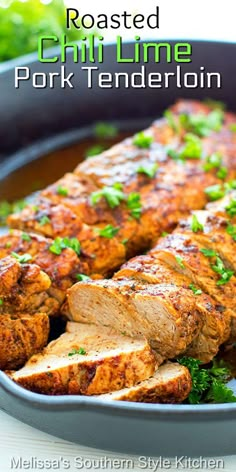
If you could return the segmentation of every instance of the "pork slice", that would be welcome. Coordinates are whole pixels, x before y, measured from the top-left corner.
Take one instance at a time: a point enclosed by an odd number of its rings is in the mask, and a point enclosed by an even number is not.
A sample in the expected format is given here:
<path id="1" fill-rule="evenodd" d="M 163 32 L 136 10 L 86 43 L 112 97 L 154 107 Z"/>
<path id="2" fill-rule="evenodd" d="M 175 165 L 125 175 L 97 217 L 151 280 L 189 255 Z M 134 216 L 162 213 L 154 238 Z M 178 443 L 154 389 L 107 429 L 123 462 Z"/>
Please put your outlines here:
<path id="1" fill-rule="evenodd" d="M 220 346 L 229 338 L 231 313 L 224 307 L 220 305 L 211 297 L 200 290 L 198 286 L 193 284 L 190 278 L 178 272 L 173 268 L 158 258 L 158 254 L 153 253 L 150 255 L 138 256 L 125 263 L 120 271 L 115 274 L 115 279 L 119 280 L 125 277 L 130 279 L 137 280 L 141 283 L 158 284 L 171 282 L 176 286 L 195 290 L 196 306 L 202 318 L 202 326 L 198 334 L 187 349 L 186 354 L 196 358 L 200 360 L 204 363 L 209 363 L 218 352 Z"/>
<path id="2" fill-rule="evenodd" d="M 83 394 L 88 395 L 105 393 L 134 385 L 139 382 L 150 377 L 155 371 L 157 364 L 155 355 L 145 338 L 141 337 L 136 339 L 117 334 L 113 329 L 69 322 L 67 332 L 61 335 L 57 340 L 53 341 L 45 348 L 43 352 L 32 357 L 22 369 L 12 374 L 13 380 L 22 386 L 32 391 L 51 395 L 66 394 Z"/>
<path id="3" fill-rule="evenodd" d="M 159 367 L 156 371 L 153 376 L 146 380 L 141 382 L 137 385 L 132 387 L 123 389 L 115 392 L 98 396 L 97 398 L 104 401 L 116 400 L 117 401 L 143 402 L 148 403 L 180 403 L 184 401 L 191 391 L 192 383 L 190 374 L 187 368 L 177 363 L 168 362 Z"/>
<path id="4" fill-rule="evenodd" d="M 197 335 L 201 327 L 201 317 L 199 312 L 196 308 L 196 299 L 191 291 L 171 284 L 146 285 L 123 279 L 125 280 L 109 280 L 81 282 L 73 286 L 69 291 L 68 301 L 72 319 L 76 321 L 91 323 L 98 325 L 111 326 L 119 332 L 124 332 L 130 336 L 145 335 L 162 360 L 172 358 L 185 351 L 187 347 Z"/>

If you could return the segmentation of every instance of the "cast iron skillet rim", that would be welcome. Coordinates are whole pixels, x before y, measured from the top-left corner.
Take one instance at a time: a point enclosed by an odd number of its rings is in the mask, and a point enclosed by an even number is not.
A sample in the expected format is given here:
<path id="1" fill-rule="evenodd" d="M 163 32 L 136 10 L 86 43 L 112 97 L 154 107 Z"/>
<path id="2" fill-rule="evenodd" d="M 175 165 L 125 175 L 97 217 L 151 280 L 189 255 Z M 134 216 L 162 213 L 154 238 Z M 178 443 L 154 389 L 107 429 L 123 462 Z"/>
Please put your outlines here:
<path id="1" fill-rule="evenodd" d="M 7 377 L 7 375 L 0 371 L 0 386 L 8 394 L 35 407 L 42 408 L 42 407 L 53 410 L 71 410 L 76 407 L 86 407 L 92 410 L 117 414 L 118 413 L 128 413 L 134 415 L 145 413 L 150 417 L 153 413 L 161 416 L 165 416 L 166 420 L 170 420 L 178 419 L 183 414 L 190 419 L 200 419 L 199 414 L 207 419 L 211 418 L 219 419 L 219 415 L 229 415 L 236 412 L 236 403 L 209 405 L 176 405 L 146 404 L 117 401 L 103 401 L 85 396 L 50 396 L 38 394 L 28 391 L 17 385 Z M 0 74 L 10 71 L 19 65 L 29 65 L 39 60 L 36 52 L 6 62 L 0 65 Z M 220 41 L 199 39 L 173 38 L 161 38 L 161 40 L 165 40 L 171 43 L 178 41 L 185 42 L 189 42 L 193 44 L 211 44 L 220 45 L 224 44 L 235 46 L 236 42 L 230 41 Z M 60 49 L 59 47 L 47 49 L 46 57 L 49 57 Z M 106 44 L 108 46 L 114 46 L 114 41 Z M 130 44 L 133 42 L 129 40 L 125 44 Z M 148 38 L 143 38 L 143 41 L 148 40 Z M 234 415 L 230 418 L 234 420 Z"/>
<path id="2" fill-rule="evenodd" d="M 30 403 L 35 407 L 47 407 L 50 409 L 58 409 L 58 407 L 65 407 L 62 409 L 69 410 L 75 407 L 87 407 L 96 410 L 108 410 L 111 412 L 128 412 L 132 414 L 141 413 L 149 413 L 150 416 L 154 413 L 158 413 L 168 417 L 171 421 L 175 416 L 179 417 L 183 414 L 196 418 L 196 415 L 203 414 L 207 414 L 213 417 L 217 414 L 233 413 L 236 412 L 236 403 L 209 405 L 177 405 L 147 404 L 118 401 L 109 401 L 105 402 L 97 399 L 85 396 L 77 396 L 73 395 L 69 396 L 64 395 L 58 396 L 50 396 L 34 393 L 23 388 L 17 385 L 2 372 L 0 372 L 0 386 L 9 394 L 25 402 Z"/>

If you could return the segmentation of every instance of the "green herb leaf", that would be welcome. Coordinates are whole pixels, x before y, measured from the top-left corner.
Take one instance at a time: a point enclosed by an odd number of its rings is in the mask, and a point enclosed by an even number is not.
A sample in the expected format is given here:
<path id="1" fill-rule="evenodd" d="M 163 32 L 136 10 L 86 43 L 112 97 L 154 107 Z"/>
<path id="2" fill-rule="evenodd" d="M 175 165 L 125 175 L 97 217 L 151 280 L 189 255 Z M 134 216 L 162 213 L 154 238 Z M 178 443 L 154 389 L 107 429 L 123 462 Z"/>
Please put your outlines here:
<path id="1" fill-rule="evenodd" d="M 189 286 L 190 290 L 191 289 L 195 295 L 200 295 L 202 294 L 202 290 L 197 288 L 192 282 Z"/>
<path id="2" fill-rule="evenodd" d="M 191 223 L 190 227 L 191 225 L 191 230 L 195 233 L 197 233 L 199 231 L 204 231 L 204 227 L 199 221 L 196 215 L 194 214 L 193 214 Z"/>
<path id="3" fill-rule="evenodd" d="M 149 167 L 139 166 L 137 170 L 137 173 L 139 173 L 147 175 L 149 178 L 153 178 L 155 175 L 158 168 L 158 164 L 156 163 Z"/>
<path id="4" fill-rule="evenodd" d="M 161 233 L 161 237 L 166 237 L 169 233 L 164 231 Z"/>
<path id="5" fill-rule="evenodd" d="M 172 159 L 177 161 L 180 160 L 179 154 L 176 150 L 172 149 L 167 149 L 167 155 Z"/>
<path id="6" fill-rule="evenodd" d="M 116 207 L 124 200 L 125 200 L 125 194 L 119 189 L 114 186 L 110 187 L 103 187 L 102 189 L 92 193 L 91 196 L 91 201 L 92 205 L 94 205 L 98 203 L 101 199 L 101 198 L 105 198 L 105 199 L 108 204 L 112 209 Z"/>
<path id="7" fill-rule="evenodd" d="M 226 167 L 222 166 L 223 167 L 220 167 L 216 175 L 217 175 L 218 178 L 223 180 L 227 177 L 228 173 L 228 169 Z"/>
<path id="8" fill-rule="evenodd" d="M 182 149 L 179 154 L 179 158 L 183 160 L 188 159 L 199 159 L 201 158 L 203 149 L 201 140 L 196 136 L 194 134 L 188 133 L 187 133 L 184 138 L 184 139 L 186 143 Z"/>
<path id="9" fill-rule="evenodd" d="M 220 167 L 222 163 L 222 155 L 219 153 L 217 152 L 212 154 L 206 158 L 206 162 L 204 163 L 203 168 L 205 171 L 209 171 Z"/>
<path id="10" fill-rule="evenodd" d="M 205 187 L 205 192 L 208 197 L 210 201 L 215 201 L 224 197 L 225 193 L 225 191 L 222 187 L 221 185 L 217 184 L 210 186 L 206 188 Z"/>
<path id="11" fill-rule="evenodd" d="M 188 402 L 191 404 L 208 403 L 226 403 L 235 402 L 236 398 L 232 390 L 228 387 L 225 384 L 230 376 L 230 370 L 221 364 L 217 365 L 217 361 L 213 361 L 213 366 L 207 369 L 201 367 L 201 362 L 198 360 L 191 357 L 183 357 L 177 360 L 182 365 L 183 365 L 189 369 L 192 380 L 192 389 L 188 398 Z"/>
<path id="12" fill-rule="evenodd" d="M 0 298 L 0 306 L 2 306 L 4 302 L 2 298 Z"/>
<path id="13" fill-rule="evenodd" d="M 49 248 L 50 252 L 54 253 L 53 254 L 59 255 L 63 252 L 61 251 L 68 248 L 72 249 L 78 256 L 80 253 L 80 243 L 78 239 L 76 238 L 72 238 L 64 237 L 66 238 L 57 237 Z"/>
<path id="14" fill-rule="evenodd" d="M 234 217 L 236 214 L 236 199 L 234 198 L 232 198 L 229 203 L 225 208 L 226 211 L 230 217 Z"/>
<path id="15" fill-rule="evenodd" d="M 30 235 L 26 233 L 22 233 L 21 238 L 23 241 L 30 242 L 31 240 L 31 236 Z"/>
<path id="16" fill-rule="evenodd" d="M 150 148 L 151 145 L 153 141 L 153 137 L 151 136 L 146 135 L 144 132 L 140 132 L 135 135 L 133 140 L 133 144 L 140 148 Z"/>
<path id="17" fill-rule="evenodd" d="M 85 349 L 81 347 L 82 348 L 76 349 L 72 349 L 72 351 L 68 353 L 68 356 L 79 355 L 85 355 L 87 354 Z"/>
<path id="18" fill-rule="evenodd" d="M 139 193 L 133 192 L 128 195 L 127 202 L 127 206 L 131 212 L 132 217 L 136 219 L 139 219 L 142 211 L 141 198 Z"/>
<path id="19" fill-rule="evenodd" d="M 86 158 L 94 157 L 95 156 L 100 154 L 106 149 L 105 146 L 98 144 L 97 145 L 91 146 L 91 147 L 87 149 L 85 154 Z"/>
<path id="20" fill-rule="evenodd" d="M 179 119 L 181 124 L 184 129 L 201 137 L 205 137 L 209 135 L 213 131 L 220 131 L 223 123 L 224 115 L 223 111 L 219 109 L 215 109 L 210 113 L 206 115 L 200 114 L 189 114 L 191 115 L 184 114 L 180 114 Z"/>
<path id="21" fill-rule="evenodd" d="M 213 100 L 213 99 L 208 98 L 204 100 L 204 103 L 210 108 L 214 110 L 214 109 L 218 109 L 224 111 L 225 111 L 226 107 L 225 103 L 221 101 L 217 100 Z"/>
<path id="22" fill-rule="evenodd" d="M 28 262 L 33 259 L 31 255 L 26 253 L 22 255 L 20 255 L 17 253 L 16 252 L 12 252 L 11 254 L 19 263 L 23 264 Z"/>
<path id="23" fill-rule="evenodd" d="M 83 274 L 79 273 L 81 274 L 76 274 L 75 278 L 79 281 L 87 281 L 92 279 L 88 276 L 84 274 Z"/>
<path id="24" fill-rule="evenodd" d="M 68 196 L 69 191 L 68 190 L 67 188 L 59 185 L 57 188 L 57 194 L 61 196 Z"/>
<path id="25" fill-rule="evenodd" d="M 200 249 L 200 252 L 204 254 L 207 257 L 216 257 L 217 255 L 217 253 L 213 250 L 211 249 L 204 248 Z"/>
<path id="26" fill-rule="evenodd" d="M 216 257 L 216 261 L 214 265 L 212 265 L 212 269 L 222 277 L 217 281 L 217 285 L 223 285 L 227 283 L 231 278 L 234 274 L 234 271 L 232 271 L 226 268 L 225 267 L 223 262 L 218 255 Z"/>
<path id="27" fill-rule="evenodd" d="M 118 134 L 118 128 L 115 126 L 109 123 L 103 122 L 98 122 L 97 124 L 96 122 L 94 129 L 94 136 L 100 139 L 108 139 L 115 138 Z"/>
<path id="28" fill-rule="evenodd" d="M 234 226 L 229 223 L 226 229 L 227 233 L 231 236 L 234 241 L 236 241 L 236 226 Z"/>
<path id="29" fill-rule="evenodd" d="M 115 227 L 110 224 L 108 224 L 108 225 L 101 229 L 96 229 L 96 231 L 99 235 L 100 236 L 110 239 L 114 237 L 118 232 L 120 228 L 119 227 Z"/>
<path id="30" fill-rule="evenodd" d="M 50 223 L 50 220 L 48 216 L 44 215 L 44 217 L 43 215 L 39 221 L 39 225 L 42 226 L 43 226 Z"/>
<path id="31" fill-rule="evenodd" d="M 183 269 L 185 268 L 185 266 L 183 262 L 183 260 L 181 256 L 177 255 L 175 258 L 180 267 Z"/>

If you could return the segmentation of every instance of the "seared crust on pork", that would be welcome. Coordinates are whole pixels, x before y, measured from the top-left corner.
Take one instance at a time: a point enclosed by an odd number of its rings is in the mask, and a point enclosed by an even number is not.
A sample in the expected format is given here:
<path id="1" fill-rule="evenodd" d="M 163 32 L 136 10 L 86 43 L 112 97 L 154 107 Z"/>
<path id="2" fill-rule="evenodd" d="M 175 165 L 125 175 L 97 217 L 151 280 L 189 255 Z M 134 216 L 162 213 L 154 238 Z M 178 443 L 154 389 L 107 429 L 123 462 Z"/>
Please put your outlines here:
<path id="1" fill-rule="evenodd" d="M 187 398 L 191 390 L 192 384 L 191 376 L 187 368 L 177 363 L 172 363 L 168 362 L 158 368 L 153 376 L 132 387 L 123 389 L 116 392 L 98 396 L 98 400 L 110 401 L 108 400 L 152 403 L 181 403 Z"/>

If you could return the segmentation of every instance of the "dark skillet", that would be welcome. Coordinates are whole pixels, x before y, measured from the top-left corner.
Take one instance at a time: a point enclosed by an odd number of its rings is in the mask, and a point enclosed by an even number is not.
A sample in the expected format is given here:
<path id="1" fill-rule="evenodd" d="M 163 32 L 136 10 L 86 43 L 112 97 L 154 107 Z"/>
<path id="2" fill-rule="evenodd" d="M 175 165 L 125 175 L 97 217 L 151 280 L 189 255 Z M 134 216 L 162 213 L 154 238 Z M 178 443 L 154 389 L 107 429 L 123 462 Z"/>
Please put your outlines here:
<path id="1" fill-rule="evenodd" d="M 201 89 L 192 90 L 171 88 L 167 89 L 122 89 L 104 90 L 96 88 L 88 90 L 82 79 L 79 87 L 73 90 L 56 88 L 52 90 L 47 89 L 33 90 L 28 82 L 18 91 L 14 89 L 14 62 L 0 67 L 0 85 L 1 103 L 0 126 L 0 149 L 1 161 L 0 174 L 2 178 L 24 163 L 40 157 L 49 151 L 76 141 L 88 133 L 88 125 L 99 120 L 125 120 L 140 119 L 148 123 L 179 97 L 202 99 L 208 97 L 224 101 L 231 110 L 236 111 L 235 79 L 236 75 L 236 44 L 209 42 L 193 42 L 193 59 L 190 65 L 182 66 L 183 70 L 198 71 L 203 64 L 208 70 L 221 72 L 223 80 L 223 87 L 217 90 Z M 154 405 L 117 402 L 104 404 L 92 398 L 82 397 L 49 397 L 32 393 L 22 389 L 9 380 L 4 374 L 0 372 L 0 384 L 1 390 L 0 407 L 6 412 L 30 425 L 65 439 L 89 446 L 110 450 L 141 455 L 161 456 L 173 456 L 177 455 L 198 456 L 223 455 L 236 453 L 236 404 L 208 405 Z M 114 59 L 114 46 L 108 45 L 101 71 L 138 71 L 140 66 L 135 64 L 117 65 Z M 32 71 L 57 71 L 60 65 L 39 65 L 35 55 L 24 58 L 25 65 L 29 64 Z M 147 71 L 171 72 L 177 67 L 173 64 L 146 64 Z M 67 68 L 77 74 L 80 67 L 68 61 Z M 127 56 L 133 47 L 127 43 L 125 47 Z M 136 127 L 133 123 L 128 125 L 130 129 Z"/>

